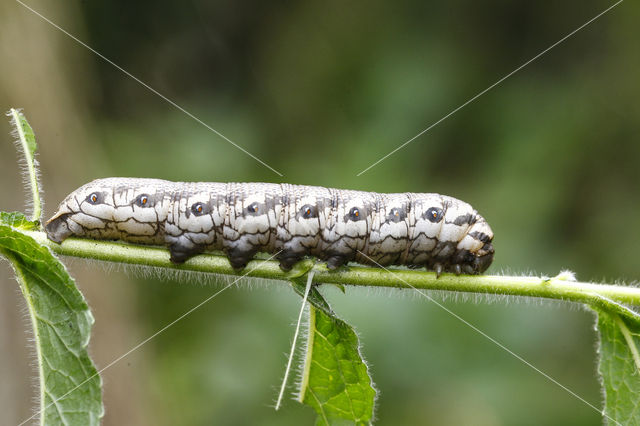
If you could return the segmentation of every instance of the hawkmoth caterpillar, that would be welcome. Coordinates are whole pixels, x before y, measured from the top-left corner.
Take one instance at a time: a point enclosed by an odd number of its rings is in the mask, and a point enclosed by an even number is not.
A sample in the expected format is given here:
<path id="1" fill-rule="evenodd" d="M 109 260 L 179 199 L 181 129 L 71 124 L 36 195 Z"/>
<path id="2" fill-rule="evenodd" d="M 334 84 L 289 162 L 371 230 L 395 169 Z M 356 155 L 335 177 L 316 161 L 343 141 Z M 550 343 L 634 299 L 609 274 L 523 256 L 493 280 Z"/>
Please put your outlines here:
<path id="1" fill-rule="evenodd" d="M 45 227 L 49 240 L 60 243 L 69 236 L 123 241 L 135 243 L 168 246 L 173 263 L 180 263 L 197 254 L 209 250 L 223 250 L 234 269 L 243 269 L 257 252 L 277 253 L 281 268 L 286 271 L 305 256 L 314 256 L 326 261 L 328 268 L 335 269 L 350 261 L 367 264 L 425 267 L 439 274 L 444 271 L 474 274 L 485 272 L 494 258 L 493 233 L 483 217 L 468 204 L 452 197 L 431 193 L 407 193 L 387 194 L 287 184 L 255 183 L 188 183 L 142 178 L 106 178 L 92 181 L 73 192 L 63 201 Z"/>

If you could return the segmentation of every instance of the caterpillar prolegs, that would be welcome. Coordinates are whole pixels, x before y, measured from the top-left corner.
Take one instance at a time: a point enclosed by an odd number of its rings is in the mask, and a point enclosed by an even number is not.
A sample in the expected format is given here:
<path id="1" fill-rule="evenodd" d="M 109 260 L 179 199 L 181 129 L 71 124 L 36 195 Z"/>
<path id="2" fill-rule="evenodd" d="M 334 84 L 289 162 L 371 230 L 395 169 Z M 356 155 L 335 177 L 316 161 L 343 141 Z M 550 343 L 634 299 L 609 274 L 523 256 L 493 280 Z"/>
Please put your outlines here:
<path id="1" fill-rule="evenodd" d="M 168 246 L 173 262 L 180 263 L 197 254 L 209 250 L 223 250 L 234 269 L 243 269 L 257 252 L 277 253 L 281 268 L 286 271 L 305 256 L 315 256 L 327 262 L 328 268 L 335 269 L 349 261 L 366 264 L 397 265 L 428 268 L 439 274 L 444 271 L 475 274 L 484 272 L 494 259 L 493 234 L 487 222 L 469 204 L 451 197 L 430 193 L 408 193 L 388 194 L 285 184 L 255 183 L 185 183 L 143 178 L 106 178 L 92 181 L 73 192 L 61 203 L 58 210 L 45 226 L 49 239 L 59 243 L 70 236 Z"/>

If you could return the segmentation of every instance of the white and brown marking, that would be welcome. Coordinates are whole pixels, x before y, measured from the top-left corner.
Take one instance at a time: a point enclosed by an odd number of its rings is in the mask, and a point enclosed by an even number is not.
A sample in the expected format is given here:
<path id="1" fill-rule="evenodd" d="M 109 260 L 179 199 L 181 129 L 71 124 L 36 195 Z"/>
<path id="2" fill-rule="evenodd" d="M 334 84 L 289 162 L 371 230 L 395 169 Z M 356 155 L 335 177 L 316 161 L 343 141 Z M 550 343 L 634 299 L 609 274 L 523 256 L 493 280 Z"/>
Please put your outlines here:
<path id="1" fill-rule="evenodd" d="M 70 236 L 126 241 L 136 243 L 169 246 L 172 262 L 181 263 L 196 254 L 209 250 L 224 250 L 234 268 L 241 270 L 257 252 L 279 253 L 281 268 L 287 270 L 305 256 L 315 256 L 326 261 L 329 268 L 334 269 L 350 261 L 429 268 L 439 274 L 444 271 L 475 274 L 484 272 L 493 260 L 492 232 L 486 221 L 468 204 L 454 198 L 437 194 L 383 194 L 298 185 L 259 183 L 183 183 L 152 179 L 130 178 L 107 178 L 93 181 L 74 191 L 61 203 L 57 212 L 45 225 L 49 239 L 59 243 Z"/>

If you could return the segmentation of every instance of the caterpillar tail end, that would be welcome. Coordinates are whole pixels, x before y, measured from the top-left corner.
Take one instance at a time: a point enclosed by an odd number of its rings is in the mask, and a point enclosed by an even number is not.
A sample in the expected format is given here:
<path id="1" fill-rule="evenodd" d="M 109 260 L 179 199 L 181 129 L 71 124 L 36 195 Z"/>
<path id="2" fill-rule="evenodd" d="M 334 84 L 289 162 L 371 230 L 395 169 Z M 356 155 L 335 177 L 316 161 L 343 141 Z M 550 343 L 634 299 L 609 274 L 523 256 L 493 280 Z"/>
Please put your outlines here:
<path id="1" fill-rule="evenodd" d="M 495 251 L 491 243 L 486 243 L 483 248 L 483 251 L 487 253 L 476 257 L 473 262 L 473 268 L 476 274 L 480 274 L 487 270 L 493 261 Z"/>

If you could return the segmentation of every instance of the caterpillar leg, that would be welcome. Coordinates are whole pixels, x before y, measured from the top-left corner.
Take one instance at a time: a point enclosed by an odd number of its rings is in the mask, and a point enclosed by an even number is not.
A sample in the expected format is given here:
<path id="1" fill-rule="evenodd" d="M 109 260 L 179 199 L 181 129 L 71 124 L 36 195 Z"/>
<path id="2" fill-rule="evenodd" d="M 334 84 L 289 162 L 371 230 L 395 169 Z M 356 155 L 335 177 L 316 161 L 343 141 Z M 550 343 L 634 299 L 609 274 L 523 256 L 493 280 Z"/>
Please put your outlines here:
<path id="1" fill-rule="evenodd" d="M 347 256 L 339 254 L 333 254 L 326 258 L 326 263 L 329 270 L 334 270 L 344 265 L 350 260 Z"/>
<path id="2" fill-rule="evenodd" d="M 179 242 L 169 245 L 170 255 L 170 259 L 172 263 L 179 264 L 183 263 L 190 258 L 194 256 L 203 252 L 204 250 L 202 246 L 191 243 L 184 243 L 182 239 Z"/>
<path id="3" fill-rule="evenodd" d="M 248 250 L 241 248 L 233 247 L 225 250 L 228 259 L 231 265 L 234 270 L 239 271 L 245 268 L 250 260 L 252 260 L 254 256 L 257 252 L 257 249 L 252 249 Z"/>
<path id="4" fill-rule="evenodd" d="M 302 260 L 304 256 L 298 253 L 294 252 L 288 252 L 284 251 L 278 255 L 277 258 L 280 262 L 280 267 L 282 271 L 286 272 L 290 271 L 295 264 Z"/>
<path id="5" fill-rule="evenodd" d="M 436 263 L 435 265 L 434 263 L 433 270 L 434 270 L 436 274 L 436 278 L 439 278 L 442 273 L 443 273 L 444 269 L 443 265 L 440 263 Z"/>

